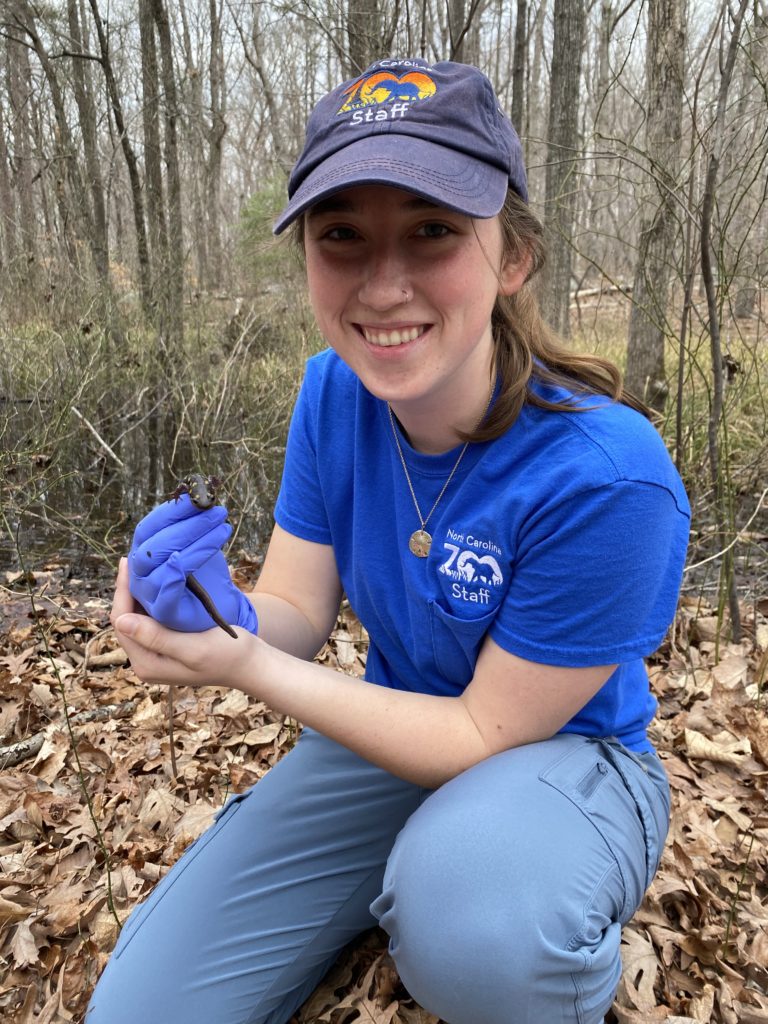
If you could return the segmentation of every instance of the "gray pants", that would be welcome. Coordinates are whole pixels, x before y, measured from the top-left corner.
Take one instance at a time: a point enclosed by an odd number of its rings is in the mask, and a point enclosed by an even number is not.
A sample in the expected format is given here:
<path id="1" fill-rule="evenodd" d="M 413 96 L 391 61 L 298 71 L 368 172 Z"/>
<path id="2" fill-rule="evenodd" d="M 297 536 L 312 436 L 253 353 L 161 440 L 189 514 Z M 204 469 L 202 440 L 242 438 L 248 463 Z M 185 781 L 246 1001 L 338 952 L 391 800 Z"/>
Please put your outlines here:
<path id="1" fill-rule="evenodd" d="M 248 792 L 230 799 L 215 821 L 128 919 L 86 1015 L 86 1024 L 284 1024 L 318 984 L 344 944 L 378 921 L 391 937 L 390 949 L 404 984 L 419 1004 L 452 1024 L 599 1024 L 610 1006 L 620 975 L 620 930 L 636 910 L 657 867 L 668 826 L 669 791 L 661 763 L 654 754 L 633 755 L 616 742 L 565 734 L 493 756 L 433 792 L 393 777 L 312 730 L 305 730 L 295 748 Z"/>

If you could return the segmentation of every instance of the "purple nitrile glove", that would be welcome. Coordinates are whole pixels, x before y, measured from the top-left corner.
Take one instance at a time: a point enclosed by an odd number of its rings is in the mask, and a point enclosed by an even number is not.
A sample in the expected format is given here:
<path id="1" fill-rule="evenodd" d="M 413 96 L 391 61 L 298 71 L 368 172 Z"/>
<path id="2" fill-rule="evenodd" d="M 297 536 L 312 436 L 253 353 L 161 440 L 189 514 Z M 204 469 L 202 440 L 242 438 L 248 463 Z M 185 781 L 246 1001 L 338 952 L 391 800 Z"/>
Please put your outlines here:
<path id="1" fill-rule="evenodd" d="M 149 615 L 166 627 L 185 632 L 198 632 L 213 628 L 216 624 L 198 598 L 187 588 L 186 577 L 190 572 L 207 592 L 225 621 L 257 634 L 258 624 L 256 612 L 249 600 L 232 582 L 226 560 L 221 549 L 233 532 L 226 520 L 228 512 L 221 504 L 200 511 L 186 493 L 177 500 L 171 500 L 156 507 L 137 525 L 128 558 L 130 592 Z"/>

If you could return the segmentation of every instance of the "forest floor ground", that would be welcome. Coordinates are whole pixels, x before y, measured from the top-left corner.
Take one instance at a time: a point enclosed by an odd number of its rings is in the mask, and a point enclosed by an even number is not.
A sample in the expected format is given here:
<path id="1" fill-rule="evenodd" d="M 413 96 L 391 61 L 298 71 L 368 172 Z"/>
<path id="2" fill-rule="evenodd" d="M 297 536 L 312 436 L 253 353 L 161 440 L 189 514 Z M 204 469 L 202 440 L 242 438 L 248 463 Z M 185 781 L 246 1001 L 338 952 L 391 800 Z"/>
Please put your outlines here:
<path id="1" fill-rule="evenodd" d="M 121 923 L 208 824 L 228 794 L 252 786 L 294 744 L 297 726 L 239 692 L 211 688 L 177 693 L 173 710 L 177 778 L 172 778 L 166 690 L 143 685 L 132 673 L 108 623 L 109 584 L 65 578 L 64 568 L 54 564 L 30 578 L 9 572 L 0 583 L 0 879 L 0 1019 L 9 1024 L 80 1022 L 95 982 L 116 941 Z M 768 1023 L 768 598 L 743 607 L 744 637 L 738 644 L 727 640 L 727 628 L 700 598 L 684 597 L 667 640 L 649 666 L 660 709 L 651 731 L 670 778 L 673 800 L 671 831 L 659 871 L 643 903 L 623 934 L 624 974 L 608 1021 L 612 1024 L 722 1024 Z M 291 1024 L 437 1024 L 437 1019 L 416 1005 L 399 982 L 381 931 L 373 930 L 348 948 Z M 350 612 L 343 610 L 333 636 L 319 658 L 347 673 L 362 674 L 366 653 L 365 634 Z"/>

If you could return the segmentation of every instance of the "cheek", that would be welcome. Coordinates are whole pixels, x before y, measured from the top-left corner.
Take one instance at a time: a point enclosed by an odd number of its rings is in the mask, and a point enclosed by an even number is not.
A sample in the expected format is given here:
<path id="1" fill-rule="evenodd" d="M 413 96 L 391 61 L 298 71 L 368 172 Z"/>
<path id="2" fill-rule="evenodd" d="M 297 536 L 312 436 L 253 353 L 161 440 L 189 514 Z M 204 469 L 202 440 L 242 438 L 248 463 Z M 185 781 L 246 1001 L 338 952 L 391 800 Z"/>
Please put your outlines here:
<path id="1" fill-rule="evenodd" d="M 499 289 L 499 281 L 489 262 L 489 257 L 478 244 L 470 243 L 452 260 L 434 269 L 430 277 L 432 293 L 441 303 L 446 310 L 450 309 L 467 320 L 486 316 L 490 317 Z"/>
<path id="2" fill-rule="evenodd" d="M 307 284 L 310 303 L 314 314 L 319 323 L 327 322 L 328 318 L 332 316 L 338 290 L 335 276 L 319 263 L 311 263 L 308 259 L 306 265 Z"/>

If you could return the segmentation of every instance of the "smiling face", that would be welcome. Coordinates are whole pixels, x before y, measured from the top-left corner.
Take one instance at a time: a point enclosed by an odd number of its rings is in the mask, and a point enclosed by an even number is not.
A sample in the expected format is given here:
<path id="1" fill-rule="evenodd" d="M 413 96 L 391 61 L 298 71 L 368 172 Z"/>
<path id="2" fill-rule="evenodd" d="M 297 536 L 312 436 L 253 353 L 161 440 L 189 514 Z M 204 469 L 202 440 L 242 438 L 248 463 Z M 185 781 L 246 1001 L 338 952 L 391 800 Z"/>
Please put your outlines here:
<path id="1" fill-rule="evenodd" d="M 408 192 L 385 186 L 361 186 L 341 192 L 312 208 L 306 216 L 304 240 L 310 299 L 322 335 L 374 395 L 390 404 L 414 443 L 425 450 L 444 450 L 458 443 L 457 430 L 472 430 L 488 402 L 493 362 L 492 311 L 498 292 L 510 294 L 523 284 L 527 263 L 512 264 L 504 260 L 499 219 L 477 220 L 432 204 Z"/>

